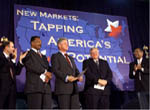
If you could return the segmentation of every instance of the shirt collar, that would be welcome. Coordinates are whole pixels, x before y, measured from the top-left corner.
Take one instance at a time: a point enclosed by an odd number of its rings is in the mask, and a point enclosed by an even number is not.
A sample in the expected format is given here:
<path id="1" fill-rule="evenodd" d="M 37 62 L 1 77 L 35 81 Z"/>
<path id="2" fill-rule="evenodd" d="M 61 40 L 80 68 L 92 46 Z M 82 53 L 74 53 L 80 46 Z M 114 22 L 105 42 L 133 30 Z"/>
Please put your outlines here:
<path id="1" fill-rule="evenodd" d="M 97 59 L 93 59 L 94 62 L 100 61 Z"/>
<path id="2" fill-rule="evenodd" d="M 31 48 L 33 51 L 37 53 L 37 52 L 41 52 L 40 51 L 34 48 Z"/>
<path id="3" fill-rule="evenodd" d="M 136 62 L 141 63 L 143 58 L 141 58 L 136 60 L 138 61 Z"/>
<path id="4" fill-rule="evenodd" d="M 58 51 L 64 56 L 65 56 L 66 52 Z"/>
<path id="5" fill-rule="evenodd" d="M 3 53 L 6 58 L 9 58 L 9 55 L 4 52 Z"/>

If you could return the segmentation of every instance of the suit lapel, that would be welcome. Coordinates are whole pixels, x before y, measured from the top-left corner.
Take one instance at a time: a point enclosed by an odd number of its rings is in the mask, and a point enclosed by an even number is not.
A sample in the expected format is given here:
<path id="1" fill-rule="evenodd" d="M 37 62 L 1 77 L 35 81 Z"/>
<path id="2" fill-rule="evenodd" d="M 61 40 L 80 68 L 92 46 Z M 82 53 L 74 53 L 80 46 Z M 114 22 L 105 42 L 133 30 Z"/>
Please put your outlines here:
<path id="1" fill-rule="evenodd" d="M 142 59 L 141 66 L 143 66 L 144 68 L 145 64 L 144 66 L 145 60 L 146 59 Z"/>
<path id="2" fill-rule="evenodd" d="M 70 64 L 69 64 L 72 69 L 74 69 L 76 67 L 74 66 L 75 64 L 73 60 L 70 56 L 68 56 L 71 62 L 72 66 L 72 68 Z"/>
<path id="3" fill-rule="evenodd" d="M 15 69 L 14 71 L 15 68 L 13 64 L 13 62 L 8 60 L 3 53 L 1 54 L 2 58 L 6 61 L 3 61 L 9 65 L 9 68 L 8 69 L 12 68 L 10 69 L 12 69 L 14 80 L 15 78 Z"/>
<path id="4" fill-rule="evenodd" d="M 40 63 L 45 69 L 46 67 L 45 63 L 42 56 L 42 59 L 37 53 L 32 50 L 31 51 L 34 56 Z"/>
<path id="5" fill-rule="evenodd" d="M 102 67 L 103 63 L 102 65 L 103 62 L 99 59 L 99 68 L 100 70 L 103 69 L 103 65 Z"/>
<path id="6" fill-rule="evenodd" d="M 9 63 L 10 67 L 14 68 L 13 67 L 13 62 L 10 60 L 9 62 L 9 58 L 8 60 L 2 52 L 2 56 L 7 63 Z"/>
<path id="7" fill-rule="evenodd" d="M 134 64 L 138 65 L 136 64 L 138 64 L 137 59 L 134 61 Z"/>
<path id="8" fill-rule="evenodd" d="M 1 56 L 2 54 L 2 57 L 6 60 L 4 61 L 8 61 L 9 63 L 9 61 L 5 56 L 2 52 Z"/>
<path id="9" fill-rule="evenodd" d="M 63 53 L 58 52 L 58 53 L 61 57 L 63 61 L 64 59 L 64 61 L 68 66 L 69 67 L 72 69 L 73 69 L 69 63 L 68 63 L 66 59 L 62 54 Z M 73 67 L 74 67 L 70 57 L 68 56 L 70 61 L 71 61 Z"/>
<path id="10" fill-rule="evenodd" d="M 91 59 L 90 58 L 92 67 L 98 70 L 97 64 L 96 64 L 92 58 Z"/>

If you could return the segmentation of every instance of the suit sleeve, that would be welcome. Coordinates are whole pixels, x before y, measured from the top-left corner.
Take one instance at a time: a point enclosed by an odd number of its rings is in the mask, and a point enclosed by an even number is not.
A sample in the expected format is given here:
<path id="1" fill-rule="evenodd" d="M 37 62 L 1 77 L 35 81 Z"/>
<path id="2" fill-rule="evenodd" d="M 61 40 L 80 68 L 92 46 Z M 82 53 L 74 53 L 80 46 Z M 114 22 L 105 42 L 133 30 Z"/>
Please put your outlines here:
<path id="1" fill-rule="evenodd" d="M 76 75 L 77 77 L 80 73 L 77 67 L 75 67 L 76 69 L 75 68 Z"/>
<path id="2" fill-rule="evenodd" d="M 106 81 L 107 79 L 108 84 L 111 83 L 112 77 L 112 72 L 110 68 L 108 63 L 106 61 L 107 72 L 107 76 Z"/>
<path id="3" fill-rule="evenodd" d="M 84 60 L 83 63 L 83 70 L 87 68 L 87 70 L 85 74 L 86 78 L 86 80 L 90 80 L 91 81 L 95 84 L 99 83 L 98 82 L 98 79 L 100 78 L 98 78 L 92 74 L 88 61 L 89 60 Z"/>
<path id="4" fill-rule="evenodd" d="M 75 63 L 73 58 L 71 57 L 69 57 L 74 64 L 75 66 L 75 76 L 78 76 L 80 73 Z"/>
<path id="5" fill-rule="evenodd" d="M 39 75 L 43 74 L 45 71 L 45 69 L 41 66 L 36 66 L 38 65 L 34 63 L 30 55 L 30 53 L 26 54 L 28 55 L 23 59 L 23 64 L 25 65 L 26 69 L 27 70 Z"/>
<path id="6" fill-rule="evenodd" d="M 65 80 L 67 76 L 66 74 L 60 71 L 59 66 L 60 66 L 59 63 L 58 58 L 56 54 L 53 54 L 51 58 L 52 72 L 60 79 L 65 82 Z"/>
<path id="7" fill-rule="evenodd" d="M 0 67 L 4 64 L 3 61 L 3 60 L 0 56 Z"/>
<path id="8" fill-rule="evenodd" d="M 50 65 L 49 67 L 49 63 L 46 56 L 42 56 L 44 57 L 44 61 L 47 63 L 48 67 L 47 71 L 50 72 L 52 72 L 52 69 Z"/>
<path id="9" fill-rule="evenodd" d="M 132 63 L 130 63 L 129 66 L 129 77 L 130 79 L 134 79 L 135 77 L 135 75 L 133 75 L 134 68 L 134 64 Z"/>
<path id="10" fill-rule="evenodd" d="M 14 66 L 15 68 L 15 73 L 16 75 L 20 75 L 21 71 L 24 66 L 18 61 L 17 66 L 15 62 Z"/>
<path id="11" fill-rule="evenodd" d="M 144 68 L 144 71 L 140 71 L 144 74 L 149 74 L 149 60 L 145 60 L 145 62 L 143 66 L 142 64 L 142 68 Z"/>

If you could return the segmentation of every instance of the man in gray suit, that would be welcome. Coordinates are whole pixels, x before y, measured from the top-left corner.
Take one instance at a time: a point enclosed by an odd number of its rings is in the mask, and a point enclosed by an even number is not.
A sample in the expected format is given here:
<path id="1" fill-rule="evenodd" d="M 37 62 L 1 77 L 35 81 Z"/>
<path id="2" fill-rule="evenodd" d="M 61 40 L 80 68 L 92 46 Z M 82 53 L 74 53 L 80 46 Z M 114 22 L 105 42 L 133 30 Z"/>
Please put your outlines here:
<path id="1" fill-rule="evenodd" d="M 51 69 L 47 60 L 46 56 L 42 55 L 39 50 L 40 50 L 41 46 L 41 42 L 40 37 L 36 36 L 33 36 L 31 39 L 31 48 L 26 56 L 23 60 L 23 64 L 25 65 L 26 71 L 26 77 L 25 92 L 27 96 L 27 100 L 28 108 L 31 109 L 35 108 L 38 109 L 50 109 L 51 107 L 51 91 L 50 82 L 49 82 L 52 77 L 51 70 Z"/>
<path id="2" fill-rule="evenodd" d="M 66 53 L 68 49 L 68 43 L 66 38 L 60 38 L 57 43 L 57 45 L 59 50 L 60 51 L 52 55 L 51 60 L 52 67 L 52 71 L 53 71 L 56 77 L 55 86 L 55 93 L 58 97 L 58 102 L 59 108 L 64 109 L 78 109 L 80 108 L 79 99 L 77 83 L 77 81 L 83 81 L 83 77 L 81 75 L 79 78 L 79 72 L 77 68 L 73 58 Z"/>

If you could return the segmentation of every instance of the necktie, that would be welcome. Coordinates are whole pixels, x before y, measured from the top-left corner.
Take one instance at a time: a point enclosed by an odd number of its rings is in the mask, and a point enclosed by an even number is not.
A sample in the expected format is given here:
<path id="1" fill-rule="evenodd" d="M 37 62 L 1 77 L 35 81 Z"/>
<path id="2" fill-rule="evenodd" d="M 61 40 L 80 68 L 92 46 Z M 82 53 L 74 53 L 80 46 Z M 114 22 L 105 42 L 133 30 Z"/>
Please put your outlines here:
<path id="1" fill-rule="evenodd" d="M 64 54 L 68 63 L 69 63 L 71 67 L 72 67 L 71 63 L 67 54 Z"/>
<path id="2" fill-rule="evenodd" d="M 99 68 L 99 62 L 100 61 L 96 60 L 96 63 Z"/>
<path id="3" fill-rule="evenodd" d="M 37 52 L 37 53 L 42 59 L 42 56 L 40 52 Z"/>
<path id="4" fill-rule="evenodd" d="M 10 68 L 10 73 L 13 80 L 13 72 L 11 66 Z M 9 58 L 8 56 L 8 61 L 11 62 L 10 56 Z"/>

